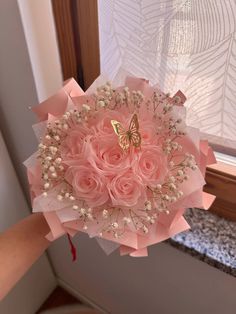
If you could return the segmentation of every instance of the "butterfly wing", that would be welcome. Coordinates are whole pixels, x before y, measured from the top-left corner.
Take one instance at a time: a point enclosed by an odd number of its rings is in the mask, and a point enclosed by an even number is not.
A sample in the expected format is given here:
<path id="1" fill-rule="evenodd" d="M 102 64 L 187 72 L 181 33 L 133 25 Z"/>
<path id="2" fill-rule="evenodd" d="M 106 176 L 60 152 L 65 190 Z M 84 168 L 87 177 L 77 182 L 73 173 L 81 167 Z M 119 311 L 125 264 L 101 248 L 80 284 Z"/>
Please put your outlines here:
<path id="1" fill-rule="evenodd" d="M 111 120 L 111 123 L 113 128 L 115 132 L 118 136 L 126 133 L 125 129 L 124 128 L 121 123 L 115 120 Z"/>
<path id="2" fill-rule="evenodd" d="M 130 144 L 129 138 L 127 133 L 125 129 L 124 128 L 121 123 L 115 120 L 111 120 L 111 123 L 115 132 L 118 136 L 119 142 L 120 147 L 124 150 L 127 150 L 129 148 Z"/>
<path id="3" fill-rule="evenodd" d="M 130 136 L 129 140 L 131 144 L 135 147 L 139 147 L 141 144 L 141 134 L 139 132 L 139 126 L 137 114 L 134 114 L 131 120 L 129 128 L 129 132 Z"/>
<path id="4" fill-rule="evenodd" d="M 124 135 L 120 135 L 119 138 L 119 144 L 121 148 L 125 151 L 129 148 L 130 145 L 130 141 L 128 136 L 126 132 Z"/>

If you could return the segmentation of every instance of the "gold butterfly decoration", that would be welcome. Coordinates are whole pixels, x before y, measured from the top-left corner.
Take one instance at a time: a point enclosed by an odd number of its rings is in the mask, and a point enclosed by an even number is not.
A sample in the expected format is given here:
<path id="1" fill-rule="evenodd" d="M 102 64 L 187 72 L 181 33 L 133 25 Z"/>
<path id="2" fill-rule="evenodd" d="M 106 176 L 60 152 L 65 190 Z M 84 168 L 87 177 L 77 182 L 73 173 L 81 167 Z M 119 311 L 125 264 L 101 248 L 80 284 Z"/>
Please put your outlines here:
<path id="1" fill-rule="evenodd" d="M 126 151 L 132 144 L 135 147 L 140 147 L 141 143 L 141 136 L 139 132 L 139 124 L 137 114 L 134 114 L 131 119 L 129 127 L 130 128 L 126 131 L 124 128 L 121 123 L 115 120 L 111 120 L 111 123 L 113 127 L 114 131 L 117 135 L 119 140 L 119 144 L 122 149 Z"/>

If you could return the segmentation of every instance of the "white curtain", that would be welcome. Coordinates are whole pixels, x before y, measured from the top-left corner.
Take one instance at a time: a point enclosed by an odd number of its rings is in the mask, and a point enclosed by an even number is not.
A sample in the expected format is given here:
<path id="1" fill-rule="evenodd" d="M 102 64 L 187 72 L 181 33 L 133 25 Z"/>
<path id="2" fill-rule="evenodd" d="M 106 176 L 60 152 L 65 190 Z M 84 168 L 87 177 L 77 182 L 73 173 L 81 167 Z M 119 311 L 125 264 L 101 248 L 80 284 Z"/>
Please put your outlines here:
<path id="1" fill-rule="evenodd" d="M 235 153 L 236 145 L 236 22 L 236 0 L 230 0 L 98 0 L 99 15 L 101 70 L 113 78 L 120 67 L 136 75 L 144 77 L 157 84 L 167 92 L 173 93 L 180 89 L 185 93 L 188 99 L 186 105 L 188 109 L 187 114 L 187 123 L 192 126 L 200 128 L 201 132 L 214 144 L 218 150 L 225 150 L 229 153 Z"/>

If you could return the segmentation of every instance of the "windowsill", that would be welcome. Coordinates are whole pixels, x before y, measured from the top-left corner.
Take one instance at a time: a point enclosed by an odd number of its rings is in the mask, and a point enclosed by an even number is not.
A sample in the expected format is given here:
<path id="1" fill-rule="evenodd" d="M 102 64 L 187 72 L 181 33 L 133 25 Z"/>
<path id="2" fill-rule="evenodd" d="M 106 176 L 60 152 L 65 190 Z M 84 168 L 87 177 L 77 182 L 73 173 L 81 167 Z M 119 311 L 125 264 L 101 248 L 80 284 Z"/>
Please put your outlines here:
<path id="1" fill-rule="evenodd" d="M 212 206 L 211 205 L 210 211 L 215 213 L 220 216 L 229 220 L 236 221 L 236 201 L 235 197 L 236 191 L 236 158 L 231 156 L 218 153 L 215 153 L 217 158 L 217 164 L 211 165 L 207 167 L 206 174 L 206 181 L 207 183 L 204 188 L 204 191 L 216 196 L 216 199 Z"/>
<path id="2" fill-rule="evenodd" d="M 236 223 L 219 217 L 209 212 L 197 209 L 188 209 L 186 212 L 185 217 L 192 228 L 190 231 L 184 232 L 177 235 L 168 241 L 171 245 L 180 249 L 217 268 L 231 275 L 236 277 Z"/>
<path id="3" fill-rule="evenodd" d="M 214 170 L 219 173 L 224 173 L 224 174 L 235 178 L 236 176 L 236 165 L 226 163 L 221 161 L 217 161 L 217 163 L 209 166 L 208 169 L 210 169 Z"/>

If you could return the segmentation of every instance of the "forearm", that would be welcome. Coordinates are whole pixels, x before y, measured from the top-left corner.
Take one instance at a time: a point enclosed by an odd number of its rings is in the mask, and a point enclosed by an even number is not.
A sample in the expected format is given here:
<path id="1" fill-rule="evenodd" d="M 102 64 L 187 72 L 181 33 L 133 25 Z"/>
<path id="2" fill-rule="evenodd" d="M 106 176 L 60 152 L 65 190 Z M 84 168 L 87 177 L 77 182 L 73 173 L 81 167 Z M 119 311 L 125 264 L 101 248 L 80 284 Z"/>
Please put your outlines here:
<path id="1" fill-rule="evenodd" d="M 50 243 L 44 236 L 49 232 L 49 228 L 42 214 L 38 213 L 29 216 L 16 224 L 0 235 L 0 301 L 5 296 L 16 283 L 47 248 Z"/>

